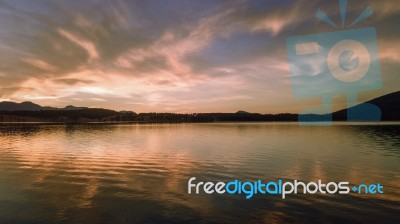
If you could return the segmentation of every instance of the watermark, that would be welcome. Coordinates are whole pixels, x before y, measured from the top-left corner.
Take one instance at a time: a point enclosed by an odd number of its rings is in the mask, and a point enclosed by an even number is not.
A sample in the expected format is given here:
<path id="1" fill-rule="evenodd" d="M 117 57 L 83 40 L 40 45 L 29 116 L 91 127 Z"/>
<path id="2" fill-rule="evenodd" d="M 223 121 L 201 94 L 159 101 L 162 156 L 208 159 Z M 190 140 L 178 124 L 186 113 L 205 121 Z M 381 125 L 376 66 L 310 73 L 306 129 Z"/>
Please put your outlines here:
<path id="1" fill-rule="evenodd" d="M 294 98 L 303 98 L 320 97 L 322 101 L 321 107 L 310 108 L 300 113 L 299 118 L 300 125 L 330 125 L 332 121 L 332 100 L 334 95 L 343 94 L 347 95 L 347 121 L 380 121 L 381 117 L 381 110 L 376 106 L 371 104 L 358 102 L 357 97 L 359 92 L 381 88 L 382 84 L 382 78 L 378 54 L 376 30 L 372 27 L 352 29 L 355 25 L 373 14 L 372 8 L 368 7 L 355 19 L 349 24 L 346 23 L 346 16 L 347 0 L 339 0 L 339 5 L 341 20 L 341 30 L 332 32 L 312 34 L 309 35 L 288 37 L 286 43 L 291 76 L 292 90 Z M 336 29 L 339 25 L 332 21 L 324 11 L 318 9 L 315 16 Z"/>
<path id="2" fill-rule="evenodd" d="M 384 194 L 383 187 L 380 183 L 367 184 L 363 184 L 351 186 L 349 182 L 345 181 L 341 182 L 333 182 L 323 183 L 320 179 L 316 182 L 304 182 L 296 180 L 290 181 L 284 181 L 280 179 L 275 181 L 265 182 L 261 180 L 257 180 L 252 182 L 235 180 L 228 182 L 209 182 L 197 181 L 196 177 L 193 177 L 188 180 L 188 194 L 199 194 L 203 193 L 208 194 L 220 194 L 243 195 L 247 200 L 258 194 L 265 195 L 280 195 L 282 199 L 286 199 L 288 195 L 297 194 L 314 194 L 318 193 L 323 194 L 347 194 L 351 193 L 362 194 L 368 194 L 372 195 L 377 194 Z"/>

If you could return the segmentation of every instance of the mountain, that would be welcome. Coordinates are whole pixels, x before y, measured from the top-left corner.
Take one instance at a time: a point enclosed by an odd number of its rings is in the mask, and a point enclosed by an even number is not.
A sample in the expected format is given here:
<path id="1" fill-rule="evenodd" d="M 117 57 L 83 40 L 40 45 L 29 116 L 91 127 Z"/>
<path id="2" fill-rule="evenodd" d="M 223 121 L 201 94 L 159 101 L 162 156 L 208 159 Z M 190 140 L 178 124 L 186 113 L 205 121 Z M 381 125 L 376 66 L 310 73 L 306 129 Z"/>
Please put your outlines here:
<path id="1" fill-rule="evenodd" d="M 70 105 L 63 108 L 50 107 L 48 106 L 43 107 L 39 105 L 28 101 L 20 103 L 18 103 L 7 101 L 3 101 L 5 102 L 0 102 L 0 111 L 31 111 L 50 110 L 79 110 L 88 109 L 88 107 L 77 107 Z"/>
<path id="2" fill-rule="evenodd" d="M 131 121 L 136 113 L 132 112 L 120 113 L 116 111 L 99 108 L 77 107 L 70 105 L 63 108 L 45 107 L 29 102 L 16 103 L 7 101 L 8 102 L 0 102 L 0 123 L 15 122 L 47 122 L 70 123 L 104 122 Z"/>
<path id="3" fill-rule="evenodd" d="M 3 101 L 5 102 L 0 102 L 0 111 L 38 111 L 42 109 L 42 108 L 40 105 L 32 103 L 33 102 L 26 102 L 18 103 L 7 101 Z"/>
<path id="4" fill-rule="evenodd" d="M 391 93 L 374 99 L 367 102 L 377 106 L 381 109 L 382 113 L 382 120 L 400 120 L 400 91 L 392 93 Z"/>
<path id="5" fill-rule="evenodd" d="M 365 102 L 366 103 L 372 104 L 380 108 L 382 114 L 381 116 L 381 120 L 384 121 L 400 121 L 400 91 L 397 91 L 392 93 L 375 98 L 369 101 Z M 343 109 L 333 113 L 333 119 L 336 120 L 346 120 L 347 116 L 347 109 Z"/>
<path id="6" fill-rule="evenodd" d="M 45 107 L 29 102 L 16 103 L 12 102 L 0 102 L 0 122 L 33 122 L 38 121 L 72 123 L 99 122 L 118 122 L 122 121 L 139 122 L 154 122 L 158 123 L 167 122 L 233 122 L 260 121 L 298 121 L 298 114 L 267 114 L 249 113 L 245 111 L 239 111 L 235 113 L 198 113 L 188 114 L 166 113 L 143 113 L 137 114 L 131 111 L 116 111 L 98 108 L 94 108 L 67 106 L 63 108 Z M 374 99 L 366 102 L 378 106 L 382 113 L 381 121 L 400 121 L 400 90 Z M 333 121 L 339 121 L 347 120 L 347 108 L 333 113 Z M 320 115 L 310 114 L 305 117 L 312 119 L 309 121 L 314 121 L 319 118 L 330 115 Z M 356 116 L 361 120 L 369 120 L 362 117 Z M 369 115 L 374 113 L 364 113 Z"/>
<path id="7" fill-rule="evenodd" d="M 241 110 L 240 110 L 235 113 L 237 114 L 251 114 L 249 112 Z"/>

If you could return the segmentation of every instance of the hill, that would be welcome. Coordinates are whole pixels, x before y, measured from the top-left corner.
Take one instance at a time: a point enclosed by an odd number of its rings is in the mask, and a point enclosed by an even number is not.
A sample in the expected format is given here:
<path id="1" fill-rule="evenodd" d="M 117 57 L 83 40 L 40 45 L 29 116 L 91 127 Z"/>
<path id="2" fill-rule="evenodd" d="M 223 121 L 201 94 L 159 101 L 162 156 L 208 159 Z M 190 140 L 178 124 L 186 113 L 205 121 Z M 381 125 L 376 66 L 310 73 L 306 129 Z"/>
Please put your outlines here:
<path id="1" fill-rule="evenodd" d="M 31 102 L 26 102 L 18 103 L 7 101 L 3 101 L 5 102 L 0 102 L 0 111 L 16 111 L 20 110 L 29 111 L 38 111 L 44 108 L 39 105 Z"/>
<path id="2" fill-rule="evenodd" d="M 400 121 L 400 91 L 392 93 L 382 96 L 381 96 L 366 102 L 374 105 L 379 107 L 381 111 L 382 114 L 381 119 L 383 121 Z M 346 120 L 347 116 L 347 109 L 344 109 L 333 113 L 333 119 L 336 120 Z"/>
<path id="3" fill-rule="evenodd" d="M 2 101 L 4 102 L 0 102 L 0 111 L 31 111 L 50 110 L 77 110 L 88 109 L 88 107 L 77 107 L 70 105 L 63 108 L 49 107 L 47 106 L 43 107 L 37 104 L 28 101 L 20 103 L 13 102 L 9 101 Z"/>
<path id="4" fill-rule="evenodd" d="M 111 110 L 99 108 L 77 107 L 70 105 L 63 108 L 45 107 L 39 105 L 31 102 L 26 102 L 18 103 L 6 101 L 7 102 L 0 102 L 0 122 L 48 122 L 71 123 L 101 122 L 120 121 L 129 121 L 133 120 L 134 112 L 119 112 Z"/>
<path id="5" fill-rule="evenodd" d="M 188 114 L 166 113 L 143 113 L 137 114 L 130 111 L 117 111 L 99 108 L 94 108 L 67 106 L 63 108 L 45 107 L 29 102 L 18 103 L 10 102 L 0 102 L 0 122 L 48 122 L 71 123 L 104 122 L 151 122 L 158 123 L 169 122 L 173 123 L 182 122 L 244 122 L 267 121 L 298 121 L 298 115 L 286 113 L 282 114 L 266 114 L 252 113 L 244 111 L 239 111 L 235 113 L 196 113 Z M 400 121 L 400 91 L 392 93 L 376 98 L 367 102 L 378 106 L 382 112 L 382 121 Z M 333 120 L 338 121 L 347 120 L 347 108 L 333 113 Z M 310 115 L 311 118 L 325 116 L 327 115 Z"/>

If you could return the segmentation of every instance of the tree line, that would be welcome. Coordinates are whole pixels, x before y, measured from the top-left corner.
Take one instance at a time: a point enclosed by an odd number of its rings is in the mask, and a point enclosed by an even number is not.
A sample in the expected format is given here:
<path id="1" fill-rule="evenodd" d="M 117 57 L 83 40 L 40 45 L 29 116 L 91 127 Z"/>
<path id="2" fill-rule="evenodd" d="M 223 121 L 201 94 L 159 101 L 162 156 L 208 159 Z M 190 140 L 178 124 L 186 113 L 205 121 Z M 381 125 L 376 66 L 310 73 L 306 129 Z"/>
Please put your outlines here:
<path id="1" fill-rule="evenodd" d="M 200 122 L 246 122 L 269 121 L 297 121 L 297 114 L 270 114 L 248 113 L 190 113 L 186 114 L 172 113 L 143 113 L 137 114 L 133 112 L 120 112 L 104 109 L 97 109 L 87 108 L 89 109 L 73 110 L 51 110 L 29 111 L 0 111 L 0 121 L 3 121 L 5 116 L 11 116 L 18 117 L 13 121 L 29 121 L 29 118 L 33 118 L 51 122 L 120 122 L 124 121 L 139 122 L 191 122 L 195 123 Z"/>

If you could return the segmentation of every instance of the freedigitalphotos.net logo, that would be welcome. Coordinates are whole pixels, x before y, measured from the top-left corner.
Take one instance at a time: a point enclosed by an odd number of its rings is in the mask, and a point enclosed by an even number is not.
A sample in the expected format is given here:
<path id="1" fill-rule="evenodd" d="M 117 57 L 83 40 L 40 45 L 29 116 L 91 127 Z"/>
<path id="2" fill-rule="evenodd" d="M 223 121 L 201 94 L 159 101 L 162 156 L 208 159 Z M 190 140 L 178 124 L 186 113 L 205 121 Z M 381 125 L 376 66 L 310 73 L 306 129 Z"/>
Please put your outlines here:
<path id="1" fill-rule="evenodd" d="M 257 180 L 253 182 L 246 181 L 242 182 L 238 180 L 234 180 L 229 182 L 216 182 L 218 183 L 210 182 L 196 181 L 196 177 L 193 177 L 188 180 L 188 194 L 199 194 L 203 193 L 208 194 L 221 194 L 244 195 L 247 200 L 258 194 L 265 195 L 281 195 L 282 199 L 286 199 L 287 195 L 296 194 L 314 194 L 318 193 L 323 194 L 348 194 L 352 192 L 358 194 L 383 194 L 383 187 L 380 183 L 372 184 L 365 184 L 355 185 L 351 187 L 348 181 L 337 182 L 331 182 L 325 183 L 320 180 L 316 182 L 310 182 L 306 183 L 298 180 L 286 181 L 281 180 L 265 182 L 261 180 Z"/>
<path id="2" fill-rule="evenodd" d="M 302 98 L 321 97 L 322 101 L 321 107 L 309 108 L 299 114 L 299 120 L 300 124 L 309 125 L 316 125 L 321 124 L 312 121 L 322 121 L 322 124 L 331 124 L 332 120 L 332 100 L 334 95 L 343 94 L 347 95 L 347 121 L 379 121 L 381 118 L 381 111 L 377 106 L 366 103 L 359 104 L 357 97 L 359 92 L 381 88 L 382 84 L 381 72 L 378 54 L 376 31 L 373 27 L 350 29 L 360 22 L 373 14 L 372 8 L 368 7 L 355 19 L 350 24 L 346 23 L 346 18 L 347 0 L 339 0 L 339 8 L 341 20 L 341 30 L 332 32 L 312 34 L 309 35 L 288 37 L 286 43 L 288 54 L 289 65 L 291 74 L 292 92 L 295 98 Z M 339 26 L 323 11 L 318 9 L 315 16 L 335 28 Z"/>

